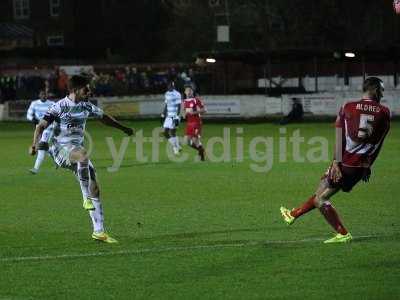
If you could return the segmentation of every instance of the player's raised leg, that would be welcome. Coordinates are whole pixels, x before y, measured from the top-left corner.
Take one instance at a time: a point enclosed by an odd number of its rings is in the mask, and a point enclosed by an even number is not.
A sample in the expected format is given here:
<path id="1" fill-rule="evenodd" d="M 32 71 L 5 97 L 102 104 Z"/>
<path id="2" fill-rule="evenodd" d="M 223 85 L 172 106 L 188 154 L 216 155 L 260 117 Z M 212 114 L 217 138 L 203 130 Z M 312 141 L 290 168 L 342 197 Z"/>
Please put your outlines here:
<path id="1" fill-rule="evenodd" d="M 328 182 L 324 179 L 322 179 L 317 189 L 317 190 L 308 200 L 303 203 L 298 207 L 291 210 L 288 209 L 284 207 L 281 207 L 281 211 L 282 217 L 283 217 L 285 222 L 289 225 L 293 224 L 296 219 L 312 210 L 316 208 L 316 195 L 320 195 L 321 194 L 329 187 Z"/>

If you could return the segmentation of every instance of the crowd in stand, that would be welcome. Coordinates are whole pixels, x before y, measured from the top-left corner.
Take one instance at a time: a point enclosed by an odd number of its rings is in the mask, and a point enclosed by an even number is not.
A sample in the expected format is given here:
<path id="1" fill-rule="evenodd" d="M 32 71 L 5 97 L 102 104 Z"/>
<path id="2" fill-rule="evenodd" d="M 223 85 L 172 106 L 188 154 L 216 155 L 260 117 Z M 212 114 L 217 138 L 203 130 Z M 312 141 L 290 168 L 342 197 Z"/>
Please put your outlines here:
<path id="1" fill-rule="evenodd" d="M 89 72 L 81 72 L 90 77 L 94 96 L 117 96 L 141 94 L 155 94 L 164 92 L 170 79 L 174 79 L 178 87 L 182 87 L 187 83 L 195 84 L 195 71 L 191 68 L 185 68 L 179 69 L 172 67 L 161 69 L 154 69 L 150 66 L 140 69 L 133 66 L 125 66 L 125 67 L 114 69 L 105 68 L 101 69 L 94 69 Z M 0 102 L 10 101 L 20 99 L 33 99 L 37 97 L 39 91 L 43 86 L 47 87 L 51 96 L 55 98 L 60 98 L 65 96 L 67 91 L 68 75 L 63 69 L 57 69 L 44 72 L 19 72 L 15 75 L 5 75 L 0 73 Z"/>

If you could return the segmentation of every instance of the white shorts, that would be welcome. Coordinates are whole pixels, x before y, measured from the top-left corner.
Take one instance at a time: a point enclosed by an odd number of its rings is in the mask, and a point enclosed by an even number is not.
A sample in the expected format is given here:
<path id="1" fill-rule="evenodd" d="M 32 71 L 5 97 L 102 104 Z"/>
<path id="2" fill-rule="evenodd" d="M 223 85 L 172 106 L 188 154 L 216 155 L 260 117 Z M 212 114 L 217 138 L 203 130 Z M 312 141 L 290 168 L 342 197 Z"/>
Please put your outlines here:
<path id="1" fill-rule="evenodd" d="M 50 126 L 44 130 L 41 137 L 40 142 L 45 143 L 49 143 L 49 142 L 53 135 L 53 126 Z"/>
<path id="2" fill-rule="evenodd" d="M 175 127 L 174 117 L 166 117 L 163 124 L 163 128 L 170 129 L 176 129 L 177 127 L 176 125 Z"/>
<path id="3" fill-rule="evenodd" d="M 58 167 L 69 169 L 75 169 L 76 165 L 76 163 L 71 162 L 70 157 L 72 151 L 74 151 L 82 149 L 84 147 L 71 144 L 64 145 L 54 144 L 50 147 L 49 153 Z"/>

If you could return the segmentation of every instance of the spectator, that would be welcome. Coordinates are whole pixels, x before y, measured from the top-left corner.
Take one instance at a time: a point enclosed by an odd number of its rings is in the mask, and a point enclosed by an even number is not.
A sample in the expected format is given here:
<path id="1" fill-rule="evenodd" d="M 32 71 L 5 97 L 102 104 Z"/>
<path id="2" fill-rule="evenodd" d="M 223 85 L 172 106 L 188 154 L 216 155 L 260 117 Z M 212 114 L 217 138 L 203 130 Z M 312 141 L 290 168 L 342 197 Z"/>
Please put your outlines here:
<path id="1" fill-rule="evenodd" d="M 136 68 L 134 67 L 130 68 L 128 65 L 125 69 L 125 81 L 128 92 L 129 93 L 139 89 L 139 76 Z"/>
<path id="2" fill-rule="evenodd" d="M 282 125 L 285 125 L 291 122 L 301 122 L 303 119 L 304 112 L 302 104 L 299 98 L 292 98 L 292 109 L 289 114 L 280 121 L 281 126 Z"/>
<path id="3" fill-rule="evenodd" d="M 0 88 L 2 96 L 2 101 L 15 100 L 16 98 L 16 77 L 7 76 L 3 76 L 1 77 L 0 78 Z"/>
<path id="4" fill-rule="evenodd" d="M 59 73 L 57 81 L 58 95 L 59 97 L 63 97 L 67 94 L 68 88 L 68 76 L 64 70 L 60 70 Z"/>
<path id="5" fill-rule="evenodd" d="M 150 80 L 147 73 L 146 72 L 142 72 L 141 75 L 141 87 L 145 90 L 149 90 L 150 88 Z"/>
<path id="6" fill-rule="evenodd" d="M 198 91 L 198 86 L 195 80 L 195 74 L 193 68 L 186 71 L 172 67 L 167 67 L 164 69 L 155 69 L 151 66 L 146 66 L 144 70 L 139 70 L 135 67 L 131 66 L 127 66 L 122 69 L 113 69 L 115 70 L 104 69 L 97 74 L 94 70 L 89 72 L 86 76 L 90 76 L 94 94 L 100 96 L 124 95 L 150 93 L 159 93 L 165 90 L 168 80 L 175 80 L 178 89 L 182 90 L 184 85 L 189 83 Z M 64 97 L 67 89 L 68 76 L 64 70 L 57 68 L 53 70 L 45 70 L 38 68 L 30 70 L 24 70 L 12 75 L 0 75 L 0 101 L 5 101 L 17 99 L 29 99 L 33 97 L 39 88 L 45 83 L 50 93 L 56 98 Z"/>
<path id="7" fill-rule="evenodd" d="M 111 76 L 107 74 L 103 73 L 100 73 L 98 77 L 96 78 L 95 83 L 95 90 L 94 93 L 96 94 L 94 95 L 107 97 L 108 96 L 112 96 L 113 94 L 111 83 Z"/>
<path id="8" fill-rule="evenodd" d="M 191 67 L 188 71 L 188 76 L 190 80 L 190 84 L 195 91 L 198 92 L 199 92 L 199 88 L 197 80 L 195 74 L 194 70 Z"/>
<path id="9" fill-rule="evenodd" d="M 115 70 L 115 79 L 120 82 L 123 82 L 125 79 L 125 75 L 122 71 L 118 70 Z"/>

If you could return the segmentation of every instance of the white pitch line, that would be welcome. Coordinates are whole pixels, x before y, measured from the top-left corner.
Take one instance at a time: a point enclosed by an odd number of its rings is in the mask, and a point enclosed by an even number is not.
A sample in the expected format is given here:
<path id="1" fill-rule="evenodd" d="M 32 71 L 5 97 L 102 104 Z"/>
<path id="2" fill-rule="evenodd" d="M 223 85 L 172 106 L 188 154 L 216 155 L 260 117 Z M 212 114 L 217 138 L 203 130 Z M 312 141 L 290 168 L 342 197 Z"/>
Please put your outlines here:
<path id="1" fill-rule="evenodd" d="M 149 248 L 131 250 L 127 250 L 103 252 L 96 252 L 80 254 L 64 254 L 54 255 L 32 256 L 8 257 L 0 258 L 0 262 L 11 262 L 34 261 L 40 261 L 64 259 L 87 258 L 94 257 L 98 257 L 130 255 L 137 255 L 151 253 L 156 253 L 171 252 L 184 251 L 208 249 L 237 248 L 241 247 L 258 246 L 276 244 L 298 244 L 323 241 L 326 238 L 308 238 L 310 239 L 294 240 L 276 240 L 258 241 L 254 241 L 239 243 L 216 244 L 212 245 L 204 245 L 182 246 L 171 247 Z M 379 235 L 365 235 L 363 236 L 357 236 L 352 238 L 356 240 L 359 239 L 375 238 Z"/>

